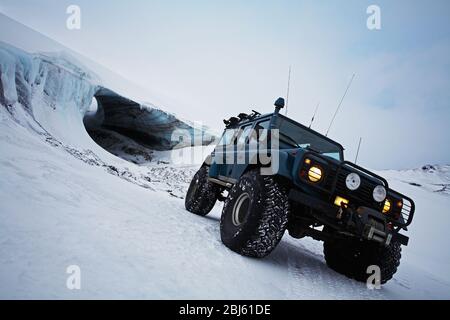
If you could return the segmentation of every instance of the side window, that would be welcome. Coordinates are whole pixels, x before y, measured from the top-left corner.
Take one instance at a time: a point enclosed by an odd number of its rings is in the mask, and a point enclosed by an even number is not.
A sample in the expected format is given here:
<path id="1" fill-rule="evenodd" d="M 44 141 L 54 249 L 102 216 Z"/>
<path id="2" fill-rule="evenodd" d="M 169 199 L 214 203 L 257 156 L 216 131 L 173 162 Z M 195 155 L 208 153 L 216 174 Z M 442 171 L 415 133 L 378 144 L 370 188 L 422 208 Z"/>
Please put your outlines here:
<path id="1" fill-rule="evenodd" d="M 252 128 L 252 125 L 248 125 L 240 129 L 240 135 L 237 142 L 238 145 L 241 146 L 245 145 L 247 137 L 248 137 L 250 132 Z"/>
<path id="2" fill-rule="evenodd" d="M 270 123 L 270 119 L 259 122 L 256 125 L 251 136 L 251 140 L 254 140 L 251 142 L 259 142 L 259 143 L 263 142 L 263 143 L 267 140 L 269 127 Z"/>
<path id="3" fill-rule="evenodd" d="M 218 144 L 218 146 L 224 146 L 229 144 L 234 140 L 233 138 L 236 131 L 235 129 L 226 129 L 220 140 Z"/>

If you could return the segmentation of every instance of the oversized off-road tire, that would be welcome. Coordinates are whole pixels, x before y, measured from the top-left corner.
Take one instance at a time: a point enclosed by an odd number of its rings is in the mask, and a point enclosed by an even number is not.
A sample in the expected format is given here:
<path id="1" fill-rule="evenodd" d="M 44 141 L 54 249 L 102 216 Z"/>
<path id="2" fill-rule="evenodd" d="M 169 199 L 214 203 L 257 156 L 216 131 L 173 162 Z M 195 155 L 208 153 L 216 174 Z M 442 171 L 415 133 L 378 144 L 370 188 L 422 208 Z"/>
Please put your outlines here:
<path id="1" fill-rule="evenodd" d="M 252 170 L 242 176 L 238 182 L 231 189 L 224 205 L 220 225 L 222 242 L 230 249 L 242 255 L 261 258 L 269 254 L 277 245 L 281 239 L 286 229 L 288 220 L 289 210 L 289 204 L 287 192 L 281 183 L 277 182 L 273 176 L 261 176 L 258 170 Z"/>
<path id="2" fill-rule="evenodd" d="M 331 239 L 324 242 L 324 254 L 327 265 L 335 271 L 361 282 L 366 282 L 370 274 L 367 273 L 367 268 L 372 265 L 379 266 L 381 273 L 381 283 L 383 284 L 390 280 L 396 272 L 400 264 L 401 254 L 401 245 L 397 242 L 393 242 L 388 246 L 381 245 L 372 241 L 361 240 L 350 238 L 348 239 Z"/>
<path id="3" fill-rule="evenodd" d="M 190 212 L 201 216 L 205 216 L 211 211 L 215 204 L 220 194 L 221 190 L 219 186 L 212 183 L 208 181 L 208 177 L 209 167 L 203 165 L 197 172 L 194 176 L 190 184 L 185 200 L 185 208 Z"/>

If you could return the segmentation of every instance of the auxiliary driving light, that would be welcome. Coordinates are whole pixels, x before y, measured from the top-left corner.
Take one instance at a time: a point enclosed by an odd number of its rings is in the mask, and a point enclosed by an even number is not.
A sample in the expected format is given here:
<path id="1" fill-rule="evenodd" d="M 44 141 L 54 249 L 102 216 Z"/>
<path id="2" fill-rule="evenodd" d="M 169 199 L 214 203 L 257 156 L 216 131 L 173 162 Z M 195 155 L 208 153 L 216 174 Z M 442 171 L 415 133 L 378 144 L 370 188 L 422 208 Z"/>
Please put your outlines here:
<path id="1" fill-rule="evenodd" d="M 350 173 L 346 178 L 346 185 L 349 190 L 353 191 L 357 190 L 360 186 L 361 185 L 361 181 L 360 176 L 356 173 Z"/>
<path id="2" fill-rule="evenodd" d="M 386 198 L 387 194 L 386 190 L 384 186 L 379 185 L 375 187 L 373 191 L 373 197 L 375 201 L 380 202 L 384 201 Z"/>
<path id="3" fill-rule="evenodd" d="M 339 196 L 336 196 L 334 203 L 337 206 L 341 207 L 343 205 L 341 204 L 348 205 L 349 201 L 349 200 L 346 199 Z"/>
<path id="4" fill-rule="evenodd" d="M 321 180 L 322 178 L 322 169 L 317 166 L 313 166 L 309 169 L 308 173 L 308 177 L 310 181 L 315 183 Z"/>
<path id="5" fill-rule="evenodd" d="M 389 199 L 386 199 L 384 204 L 383 211 L 381 212 L 385 213 L 388 213 L 391 209 L 391 203 Z"/>

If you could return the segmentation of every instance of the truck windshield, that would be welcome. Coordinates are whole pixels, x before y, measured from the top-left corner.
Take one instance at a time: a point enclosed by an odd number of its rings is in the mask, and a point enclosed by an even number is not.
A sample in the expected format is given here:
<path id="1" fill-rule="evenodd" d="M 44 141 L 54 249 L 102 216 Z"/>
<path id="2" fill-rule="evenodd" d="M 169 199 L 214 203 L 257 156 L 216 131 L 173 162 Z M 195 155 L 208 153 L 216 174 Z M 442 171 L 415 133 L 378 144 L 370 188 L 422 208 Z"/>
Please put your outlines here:
<path id="1" fill-rule="evenodd" d="M 343 152 L 342 148 L 339 144 L 335 143 L 310 129 L 307 128 L 295 122 L 285 118 L 278 117 L 274 126 L 279 129 L 280 143 L 280 148 L 287 148 L 292 147 L 297 148 L 299 147 L 312 150 L 335 159 L 343 161 L 342 156 Z"/>

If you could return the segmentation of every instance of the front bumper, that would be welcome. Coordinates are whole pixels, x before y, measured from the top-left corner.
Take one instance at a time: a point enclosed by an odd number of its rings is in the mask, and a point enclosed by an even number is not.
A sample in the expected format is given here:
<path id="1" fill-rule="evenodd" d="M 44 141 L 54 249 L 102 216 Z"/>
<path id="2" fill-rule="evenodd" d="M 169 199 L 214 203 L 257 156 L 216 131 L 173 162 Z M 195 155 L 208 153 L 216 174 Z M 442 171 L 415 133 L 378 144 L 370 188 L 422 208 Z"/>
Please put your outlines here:
<path id="1" fill-rule="evenodd" d="M 340 207 L 308 195 L 296 189 L 291 189 L 289 195 L 289 199 L 313 209 L 312 214 L 318 221 L 343 233 L 349 233 L 354 236 L 364 239 L 377 242 L 387 246 L 394 240 L 405 246 L 408 244 L 409 238 L 399 233 L 399 229 L 389 229 L 385 216 L 381 213 L 368 207 L 348 208 Z"/>

